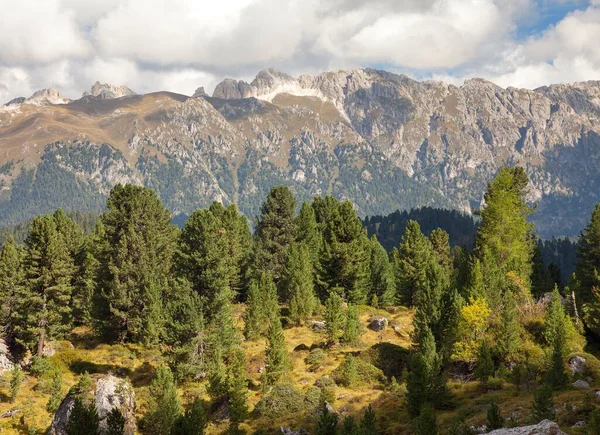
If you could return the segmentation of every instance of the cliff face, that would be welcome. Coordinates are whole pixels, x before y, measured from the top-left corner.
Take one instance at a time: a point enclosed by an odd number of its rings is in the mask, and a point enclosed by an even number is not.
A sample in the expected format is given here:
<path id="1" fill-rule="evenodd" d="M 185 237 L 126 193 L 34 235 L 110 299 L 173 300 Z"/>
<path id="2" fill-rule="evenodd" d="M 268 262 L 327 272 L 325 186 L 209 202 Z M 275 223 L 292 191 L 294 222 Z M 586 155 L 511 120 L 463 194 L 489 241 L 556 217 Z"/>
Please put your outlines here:
<path id="1" fill-rule="evenodd" d="M 127 181 L 154 187 L 174 213 L 187 213 L 214 200 L 237 203 L 248 216 L 254 215 L 271 186 L 281 183 L 290 185 L 301 200 L 323 193 L 353 200 L 362 215 L 387 213 L 395 209 L 429 205 L 467 210 L 479 207 L 486 185 L 502 164 L 525 166 L 530 177 L 530 199 L 539 205 L 533 217 L 542 236 L 577 234 L 587 221 L 592 205 L 600 199 L 600 82 L 555 85 L 534 90 L 503 89 L 481 79 L 471 79 L 460 87 L 437 82 L 420 82 L 384 71 L 357 69 L 295 78 L 274 70 L 261 71 L 251 83 L 226 79 L 218 85 L 211 98 L 198 91 L 193 98 L 165 92 L 141 96 L 103 93 L 101 98 L 87 98 L 62 105 L 15 103 L 0 109 L 0 197 L 5 203 L 0 212 L 0 223 L 16 222 L 28 214 L 48 211 L 58 206 L 73 208 L 65 199 L 47 192 L 39 180 L 49 180 L 79 194 L 81 205 L 94 210 L 113 183 Z M 31 202 L 35 191 L 44 200 Z"/>

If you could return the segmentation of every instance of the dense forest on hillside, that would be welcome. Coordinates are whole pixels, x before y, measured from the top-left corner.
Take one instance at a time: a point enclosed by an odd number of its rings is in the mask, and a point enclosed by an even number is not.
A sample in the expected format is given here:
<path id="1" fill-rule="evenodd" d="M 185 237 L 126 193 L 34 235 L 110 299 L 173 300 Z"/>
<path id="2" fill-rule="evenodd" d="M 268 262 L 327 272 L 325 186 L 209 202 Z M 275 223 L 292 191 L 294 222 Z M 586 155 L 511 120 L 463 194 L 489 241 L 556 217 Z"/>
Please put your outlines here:
<path id="1" fill-rule="evenodd" d="M 596 207 L 576 246 L 568 240 L 537 241 L 526 198 L 528 178 L 521 167 L 504 168 L 489 183 L 477 227 L 471 219 L 448 212 L 439 222 L 457 222 L 446 230 L 434 228 L 436 212 L 431 209 L 367 219 L 364 227 L 351 202 L 320 196 L 297 207 L 296 198 L 286 186 L 273 187 L 261 207 L 254 233 L 236 206 L 216 203 L 192 213 L 181 229 L 172 224 L 172 215 L 152 189 L 131 185 L 116 185 L 92 231 L 88 215 L 71 217 L 62 210 L 36 217 L 28 224 L 23 244 L 9 235 L 0 252 L 0 370 L 5 378 L 0 387 L 0 428 L 8 433 L 125 434 L 280 433 L 281 424 L 319 434 L 467 434 L 554 419 L 567 430 L 581 420 L 589 433 L 600 433 L 600 413 L 589 385 L 600 384 L 600 362 L 585 340 L 600 336 L 600 204 Z M 389 240 L 401 224 L 403 237 L 388 251 L 378 239 Z M 567 277 L 560 270 L 575 261 L 574 275 Z"/>

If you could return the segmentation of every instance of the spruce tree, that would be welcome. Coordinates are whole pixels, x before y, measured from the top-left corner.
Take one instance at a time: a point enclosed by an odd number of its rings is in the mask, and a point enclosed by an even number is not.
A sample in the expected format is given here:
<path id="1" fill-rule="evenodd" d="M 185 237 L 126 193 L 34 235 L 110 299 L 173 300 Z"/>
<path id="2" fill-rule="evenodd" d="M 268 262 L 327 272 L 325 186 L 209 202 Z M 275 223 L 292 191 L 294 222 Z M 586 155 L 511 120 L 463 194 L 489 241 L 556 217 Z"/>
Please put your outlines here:
<path id="1" fill-rule="evenodd" d="M 0 251 L 0 336 L 8 337 L 9 341 L 12 339 L 16 314 L 16 308 L 18 304 L 17 298 L 23 294 L 22 290 L 24 275 L 22 264 L 23 253 L 21 247 L 16 244 L 13 237 L 10 235 Z"/>
<path id="2" fill-rule="evenodd" d="M 342 338 L 345 343 L 352 344 L 356 344 L 360 337 L 364 333 L 362 326 L 360 322 L 359 311 L 358 307 L 354 305 L 349 305 L 346 311 L 346 318 L 344 326 Z"/>
<path id="3" fill-rule="evenodd" d="M 315 275 L 319 267 L 320 253 L 322 245 L 322 237 L 316 218 L 314 209 L 308 202 L 303 202 L 298 215 L 295 220 L 296 224 L 296 241 L 308 248 L 313 266 L 313 272 Z"/>
<path id="4" fill-rule="evenodd" d="M 208 422 L 204 408 L 200 399 L 196 396 L 191 406 L 185 413 L 178 418 L 172 430 L 171 435 L 203 435 L 205 431 Z"/>
<path id="5" fill-rule="evenodd" d="M 266 334 L 268 330 L 271 319 L 275 317 L 279 317 L 280 312 L 278 302 L 277 289 L 270 272 L 262 272 L 258 281 L 252 280 L 248 290 L 248 295 L 246 303 L 246 310 L 244 314 L 245 328 L 244 333 L 247 339 L 253 339 Z"/>
<path id="6" fill-rule="evenodd" d="M 228 396 L 230 420 L 234 423 L 240 423 L 248 416 L 248 384 L 246 368 L 246 359 L 244 351 L 241 347 L 237 347 L 232 353 L 229 365 L 229 387 Z"/>
<path id="7" fill-rule="evenodd" d="M 144 418 L 144 428 L 146 432 L 151 435 L 159 435 L 170 434 L 173 427 L 181 412 L 180 402 L 171 370 L 168 367 L 162 366 L 157 369 L 155 376 L 150 385 L 149 389 L 150 399 L 149 397 L 148 411 Z"/>
<path id="8" fill-rule="evenodd" d="M 482 219 L 477 234 L 476 249 L 481 254 L 484 248 L 488 248 L 495 261 L 505 273 L 511 271 L 517 274 L 524 282 L 529 283 L 532 268 L 531 261 L 535 245 L 533 235 L 533 225 L 526 220 L 533 210 L 526 202 L 528 179 L 526 172 L 522 167 L 502 167 L 493 182 L 488 183 L 487 191 L 484 196 L 485 206 L 479 213 Z M 488 301 L 492 307 L 495 307 L 492 301 Z"/>
<path id="9" fill-rule="evenodd" d="M 501 414 L 499 406 L 495 402 L 491 402 L 487 409 L 486 430 L 490 431 L 502 428 L 504 425 L 504 419 Z"/>
<path id="10" fill-rule="evenodd" d="M 544 384 L 536 390 L 533 395 L 534 397 L 534 401 L 532 407 L 532 413 L 535 424 L 545 419 L 552 420 L 555 418 L 554 403 L 552 397 L 552 390 L 550 386 L 546 384 Z"/>
<path id="11" fill-rule="evenodd" d="M 430 385 L 429 378 L 429 372 L 426 361 L 422 354 L 417 352 L 412 355 L 410 362 L 409 372 L 407 376 L 406 386 L 407 390 L 406 397 L 406 403 L 409 415 L 413 418 L 416 418 L 420 413 L 423 406 L 427 401 L 429 394 L 429 389 Z"/>
<path id="12" fill-rule="evenodd" d="M 278 286 L 282 277 L 286 259 L 288 246 L 296 237 L 296 227 L 295 218 L 296 200 L 288 187 L 284 186 L 276 186 L 270 192 L 266 200 L 261 207 L 261 213 L 256 226 L 255 241 L 255 251 L 254 268 L 259 273 L 267 271 L 272 273 L 274 281 Z"/>
<path id="13" fill-rule="evenodd" d="M 360 431 L 361 435 L 376 435 L 379 433 L 376 422 L 376 417 L 371 405 L 369 404 L 365 410 L 362 418 L 360 424 Z"/>
<path id="14" fill-rule="evenodd" d="M 437 424 L 435 414 L 433 408 L 431 404 L 425 403 L 422 407 L 415 422 L 415 435 L 437 435 Z"/>
<path id="15" fill-rule="evenodd" d="M 449 277 L 453 274 L 453 259 L 450 251 L 449 236 L 447 232 L 439 228 L 435 228 L 428 237 L 431 243 L 434 256 L 437 262 Z"/>
<path id="16" fill-rule="evenodd" d="M 122 413 L 118 407 L 114 407 L 107 415 L 106 420 L 106 435 L 124 435 L 126 421 Z"/>
<path id="17" fill-rule="evenodd" d="M 343 421 L 342 427 L 341 430 L 341 435 L 361 435 L 360 429 L 355 420 L 353 416 L 346 416 Z"/>
<path id="18" fill-rule="evenodd" d="M 62 375 L 59 369 L 55 369 L 53 373 L 52 379 L 51 390 L 50 389 L 51 394 L 49 399 L 46 405 L 46 410 L 50 413 L 54 413 L 58 408 L 61 402 L 63 397 L 62 392 Z"/>
<path id="19" fill-rule="evenodd" d="M 422 233 L 419 225 L 416 221 L 410 220 L 407 225 L 404 233 L 402 237 L 402 242 L 395 260 L 395 264 L 397 280 L 397 292 L 401 302 L 408 306 L 413 306 L 416 302 L 417 287 L 424 278 L 425 273 L 424 268 L 429 264 L 432 253 L 431 243 Z"/>
<path id="20" fill-rule="evenodd" d="M 315 310 L 317 302 L 315 297 L 314 284 L 313 262 L 308 246 L 304 244 L 298 244 L 292 243 L 288 250 L 287 262 L 284 269 L 284 275 L 282 281 L 283 293 L 287 293 L 286 299 L 289 301 L 290 319 L 297 324 L 302 324 L 312 315 Z"/>
<path id="21" fill-rule="evenodd" d="M 392 264 L 390 263 L 388 255 L 383 246 L 378 241 L 374 234 L 371 239 L 371 260 L 370 264 L 371 274 L 371 280 L 370 301 L 372 304 L 375 297 L 378 305 L 382 307 L 387 307 L 394 304 L 396 297 L 396 284 Z"/>
<path id="22" fill-rule="evenodd" d="M 546 377 L 547 384 L 555 390 L 563 388 L 568 383 L 568 377 L 564 365 L 564 351 L 563 336 L 556 338 L 553 343 L 551 353 L 549 368 Z"/>
<path id="23" fill-rule="evenodd" d="M 66 435 L 94 435 L 99 434 L 99 419 L 97 410 L 94 402 L 86 402 L 79 398 L 75 398 L 74 403 L 69 416 L 66 427 Z"/>
<path id="24" fill-rule="evenodd" d="M 23 286 L 19 289 L 18 302 L 15 314 L 15 336 L 18 342 L 32 350 L 37 346 L 37 354 L 41 357 L 46 340 L 61 339 L 71 326 L 71 309 L 70 304 L 72 289 L 72 282 L 74 271 L 74 263 L 63 236 L 58 232 L 55 220 L 51 215 L 36 217 L 30 224 L 28 235 L 25 241 L 26 249 L 24 260 L 25 281 Z"/>
<path id="25" fill-rule="evenodd" d="M 10 391 L 10 402 L 13 403 L 15 402 L 20 390 L 22 384 L 23 378 L 23 372 L 16 363 L 10 373 L 9 387 Z"/>
<path id="26" fill-rule="evenodd" d="M 332 291 L 327 300 L 325 306 L 324 318 L 326 323 L 326 330 L 328 341 L 331 343 L 335 343 L 342 335 L 345 322 L 345 314 L 343 308 L 343 299 L 336 293 Z"/>
<path id="27" fill-rule="evenodd" d="M 486 292 L 481 262 L 478 258 L 474 258 L 470 264 L 469 273 L 465 295 L 465 297 L 467 300 L 471 298 L 486 298 Z"/>
<path id="28" fill-rule="evenodd" d="M 265 390 L 281 381 L 290 368 L 290 362 L 288 353 L 286 348 L 285 337 L 279 316 L 271 319 L 268 335 L 268 342 L 266 350 L 265 363 L 265 368 L 262 374 L 261 379 L 262 388 Z"/>
<path id="29" fill-rule="evenodd" d="M 521 331 L 515 300 L 512 292 L 508 289 L 503 296 L 502 308 L 498 325 L 496 332 L 496 348 L 503 361 L 511 362 L 516 355 L 519 349 L 521 341 L 520 335 Z"/>
<path id="30" fill-rule="evenodd" d="M 576 274 L 580 284 L 578 298 L 583 303 L 590 303 L 594 300 L 592 290 L 600 288 L 600 202 L 594 208 L 591 215 L 590 221 L 581 234 L 577 247 L 577 253 Z M 595 335 L 600 335 L 600 329 L 594 331 Z"/>
<path id="31" fill-rule="evenodd" d="M 337 431 L 337 427 L 339 418 L 336 414 L 330 412 L 325 402 L 321 407 L 318 418 L 317 422 L 316 433 L 318 435 L 336 435 Z"/>
<path id="32" fill-rule="evenodd" d="M 123 342 L 128 341 L 149 344 L 157 343 L 163 323 L 162 308 L 162 299 L 168 287 L 177 230 L 171 223 L 171 213 L 165 208 L 155 192 L 146 188 L 130 185 L 117 185 L 112 189 L 107 201 L 106 210 L 100 219 L 103 225 L 105 241 L 100 243 L 107 250 L 98 254 L 101 260 L 99 270 L 97 307 L 95 311 L 100 317 L 95 320 L 106 337 Z"/>
<path id="33" fill-rule="evenodd" d="M 494 376 L 494 363 L 493 361 L 490 347 L 487 341 L 484 340 L 481 344 L 479 348 L 475 370 L 476 376 L 480 383 L 485 385 L 490 377 Z"/>

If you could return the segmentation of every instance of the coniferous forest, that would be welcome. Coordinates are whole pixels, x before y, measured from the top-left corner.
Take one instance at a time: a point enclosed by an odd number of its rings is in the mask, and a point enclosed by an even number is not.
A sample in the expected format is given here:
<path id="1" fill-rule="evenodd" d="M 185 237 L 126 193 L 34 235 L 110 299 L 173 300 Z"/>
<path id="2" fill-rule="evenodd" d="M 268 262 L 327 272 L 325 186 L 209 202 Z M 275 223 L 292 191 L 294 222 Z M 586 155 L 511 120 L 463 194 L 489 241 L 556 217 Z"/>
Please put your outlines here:
<path id="1" fill-rule="evenodd" d="M 322 435 L 345 434 L 471 434 L 553 420 L 567 433 L 600 433 L 600 412 L 593 386 L 600 386 L 600 257 L 600 204 L 596 206 L 579 240 L 539 241 L 529 218 L 535 206 L 526 202 L 528 178 L 521 167 L 505 167 L 488 183 L 484 208 L 477 211 L 477 221 L 453 211 L 438 214 L 423 210 L 367 219 L 363 224 L 352 203 L 325 196 L 299 205 L 289 187 L 273 187 L 252 224 L 234 205 L 213 204 L 192 213 L 181 228 L 172 224 L 172 215 L 153 190 L 132 185 L 114 186 L 98 220 L 84 214 L 75 218 L 61 210 L 38 217 L 6 236 L 0 254 L 0 433 L 117 434 L 307 433 Z M 108 411 L 98 398 L 111 379 L 117 379 L 113 394 L 120 399 Z"/>

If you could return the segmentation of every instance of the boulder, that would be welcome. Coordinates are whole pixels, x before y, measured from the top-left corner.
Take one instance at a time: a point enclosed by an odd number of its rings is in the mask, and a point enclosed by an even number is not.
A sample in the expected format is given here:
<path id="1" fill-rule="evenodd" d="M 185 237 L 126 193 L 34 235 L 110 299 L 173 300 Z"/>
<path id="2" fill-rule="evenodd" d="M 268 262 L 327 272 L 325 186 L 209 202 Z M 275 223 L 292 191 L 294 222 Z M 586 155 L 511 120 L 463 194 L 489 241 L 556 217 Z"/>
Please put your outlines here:
<path id="1" fill-rule="evenodd" d="M 557 423 L 549 420 L 542 420 L 541 422 L 535 425 L 513 428 L 505 428 L 494 430 L 488 433 L 488 435 L 567 435 L 566 433 L 561 431 Z"/>
<path id="2" fill-rule="evenodd" d="M 590 389 L 590 387 L 589 383 L 583 380 L 580 379 L 576 381 L 571 385 L 575 388 L 582 389 Z"/>
<path id="3" fill-rule="evenodd" d="M 578 421 L 571 427 L 573 428 L 577 428 L 586 427 L 587 425 L 588 424 L 584 421 Z"/>
<path id="4" fill-rule="evenodd" d="M 14 364 L 12 360 L 12 357 L 4 339 L 0 338 L 0 375 L 5 371 L 13 370 Z"/>
<path id="5" fill-rule="evenodd" d="M 102 375 L 94 380 L 93 399 L 98 412 L 100 430 L 100 434 L 105 434 L 107 429 L 107 415 L 115 408 L 119 408 L 125 419 L 125 428 L 124 435 L 134 435 L 136 430 L 135 411 L 135 395 L 133 389 L 127 380 L 120 379 L 110 374 L 106 375 Z M 66 435 L 66 427 L 75 401 L 73 397 L 67 395 L 61 403 L 53 418 L 48 435 Z"/>
<path id="6" fill-rule="evenodd" d="M 374 331 L 381 331 L 385 329 L 387 327 L 388 323 L 388 319 L 384 317 L 382 317 L 372 318 L 369 324 L 369 328 L 373 330 Z"/>
<path id="7" fill-rule="evenodd" d="M 297 431 L 295 431 L 290 428 L 286 426 L 281 426 L 280 429 L 282 434 L 285 435 L 309 435 L 308 431 L 302 428 Z"/>
<path id="8" fill-rule="evenodd" d="M 586 360 L 583 356 L 576 355 L 571 358 L 570 359 L 568 363 L 569 367 L 573 374 L 579 373 L 583 373 L 585 371 L 586 365 Z"/>
<path id="9" fill-rule="evenodd" d="M 311 324 L 312 329 L 319 330 L 325 330 L 326 328 L 326 322 L 322 321 L 312 321 Z"/>

